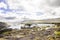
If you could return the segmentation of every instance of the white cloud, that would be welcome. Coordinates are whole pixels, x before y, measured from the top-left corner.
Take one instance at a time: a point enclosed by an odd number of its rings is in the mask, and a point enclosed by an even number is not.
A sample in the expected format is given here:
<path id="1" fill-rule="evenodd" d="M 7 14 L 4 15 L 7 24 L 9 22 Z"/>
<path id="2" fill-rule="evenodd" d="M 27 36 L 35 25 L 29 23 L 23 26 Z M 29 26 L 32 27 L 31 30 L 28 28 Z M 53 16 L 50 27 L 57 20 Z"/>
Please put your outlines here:
<path id="1" fill-rule="evenodd" d="M 25 16 L 26 16 L 26 18 L 30 18 L 30 19 L 48 19 L 48 18 L 57 18 L 57 17 L 60 17 L 60 14 L 59 14 L 60 13 L 59 10 L 60 10 L 60 8 L 55 8 L 55 7 L 52 7 L 50 6 L 46 3 L 46 0 L 7 0 L 8 5 L 9 4 L 9 7 L 10 9 L 13 9 L 17 11 L 13 11 L 13 12 L 7 12 L 6 14 L 2 14 L 3 11 L 3 9 L 2 12 L 0 12 L 1 15 L 5 17 L 16 17 L 17 18 L 17 20 L 19 20 Z M 43 13 L 43 15 L 40 15 L 40 16 L 36 15 L 39 12 Z M 23 7 L 24 11 L 19 10 L 20 9 L 20 7 Z M 8 6 L 4 4 L 3 6 L 0 7 L 4 7 L 4 8 L 7 8 L 5 6 Z M 52 13 L 56 12 L 56 14 L 55 15 L 52 15 Z M 0 4 L 1 6 L 2 4 Z M 19 10 L 19 11 L 18 10 Z"/>
<path id="2" fill-rule="evenodd" d="M 7 9 L 7 7 L 2 1 L 0 4 L 0 8 L 4 8 Z"/>

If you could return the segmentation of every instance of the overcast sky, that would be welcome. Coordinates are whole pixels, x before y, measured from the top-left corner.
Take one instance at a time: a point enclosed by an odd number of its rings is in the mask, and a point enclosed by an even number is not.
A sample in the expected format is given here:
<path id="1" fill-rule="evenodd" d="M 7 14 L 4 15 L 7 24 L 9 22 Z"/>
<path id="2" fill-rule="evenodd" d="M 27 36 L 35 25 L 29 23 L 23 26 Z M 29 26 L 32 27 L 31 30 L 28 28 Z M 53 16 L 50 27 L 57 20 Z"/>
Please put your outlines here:
<path id="1" fill-rule="evenodd" d="M 25 17 L 31 19 L 40 20 L 41 19 L 45 19 L 56 18 L 60 18 L 60 0 L 0 0 L 0 16 L 4 18 L 8 17 L 9 20 L 10 16 L 11 18 L 12 16 L 15 21 L 17 20 L 21 20 L 20 19 Z M 15 20 L 15 18 L 16 18 L 16 19 Z"/>

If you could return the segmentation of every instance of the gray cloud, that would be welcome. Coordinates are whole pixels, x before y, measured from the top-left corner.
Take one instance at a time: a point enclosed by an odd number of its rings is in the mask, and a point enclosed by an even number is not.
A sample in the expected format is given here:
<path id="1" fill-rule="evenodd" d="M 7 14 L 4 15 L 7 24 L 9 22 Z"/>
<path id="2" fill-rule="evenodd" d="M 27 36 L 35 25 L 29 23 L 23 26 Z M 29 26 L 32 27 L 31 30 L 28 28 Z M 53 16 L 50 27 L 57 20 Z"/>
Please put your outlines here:
<path id="1" fill-rule="evenodd" d="M 16 19 L 16 17 L 5 17 L 5 19 L 11 20 Z"/>
<path id="2" fill-rule="evenodd" d="M 60 7 L 60 0 L 47 0 L 48 5 L 55 7 Z"/>

